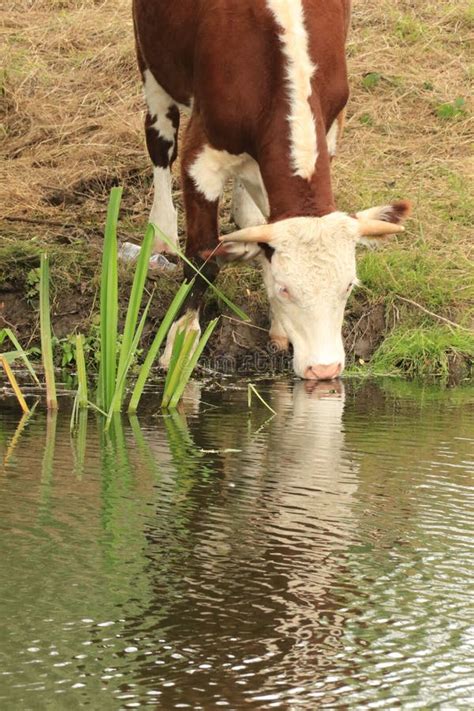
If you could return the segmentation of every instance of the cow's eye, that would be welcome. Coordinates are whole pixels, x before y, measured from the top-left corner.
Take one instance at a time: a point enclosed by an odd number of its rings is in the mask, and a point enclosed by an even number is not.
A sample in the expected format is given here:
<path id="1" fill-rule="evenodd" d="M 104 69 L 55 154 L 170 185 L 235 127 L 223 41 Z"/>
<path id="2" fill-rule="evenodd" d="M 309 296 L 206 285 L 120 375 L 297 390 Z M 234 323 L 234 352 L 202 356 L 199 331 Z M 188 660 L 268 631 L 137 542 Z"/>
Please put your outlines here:
<path id="1" fill-rule="evenodd" d="M 279 296 L 283 297 L 281 298 L 289 299 L 290 297 L 290 293 L 287 287 L 285 286 L 279 286 L 278 289 Z"/>

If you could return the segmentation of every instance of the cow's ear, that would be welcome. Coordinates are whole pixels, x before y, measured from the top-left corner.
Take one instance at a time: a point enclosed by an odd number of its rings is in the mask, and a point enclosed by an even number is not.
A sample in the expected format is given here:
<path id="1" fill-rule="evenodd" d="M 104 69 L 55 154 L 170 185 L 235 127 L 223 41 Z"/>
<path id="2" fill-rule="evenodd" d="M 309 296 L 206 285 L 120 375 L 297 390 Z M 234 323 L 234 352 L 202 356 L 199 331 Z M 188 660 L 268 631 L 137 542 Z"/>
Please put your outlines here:
<path id="1" fill-rule="evenodd" d="M 371 208 L 357 213 L 356 217 L 358 221 L 358 239 L 364 243 L 372 243 L 377 242 L 404 231 L 402 223 L 409 215 L 411 211 L 411 204 L 407 201 L 397 201 L 388 205 Z"/>
<path id="2" fill-rule="evenodd" d="M 360 220 L 375 220 L 400 225 L 408 218 L 411 213 L 412 207 L 410 202 L 406 200 L 399 200 L 387 205 L 375 207 L 356 213 L 356 217 Z"/>

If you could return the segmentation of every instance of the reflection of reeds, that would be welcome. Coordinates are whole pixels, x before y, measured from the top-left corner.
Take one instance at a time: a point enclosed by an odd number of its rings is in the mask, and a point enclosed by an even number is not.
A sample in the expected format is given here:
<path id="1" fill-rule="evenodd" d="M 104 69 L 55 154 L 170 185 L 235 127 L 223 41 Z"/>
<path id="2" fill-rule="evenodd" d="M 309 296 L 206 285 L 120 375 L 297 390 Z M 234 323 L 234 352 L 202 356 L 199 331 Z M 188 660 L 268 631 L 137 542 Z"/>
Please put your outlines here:
<path id="1" fill-rule="evenodd" d="M 192 474 L 205 455 L 197 448 L 189 431 L 187 423 L 184 417 L 176 410 L 171 410 L 169 415 L 165 416 L 164 421 L 169 449 L 178 475 L 178 479 L 183 475 Z"/>
<path id="2" fill-rule="evenodd" d="M 252 383 L 248 383 L 248 406 L 250 410 L 252 403 L 252 397 L 255 396 L 273 415 L 277 414 L 275 410 L 270 406 L 260 394 Z"/>
<path id="3" fill-rule="evenodd" d="M 51 489 L 53 478 L 53 467 L 56 439 L 57 417 L 57 410 L 49 410 L 47 416 L 46 439 L 41 468 L 40 508 L 40 515 L 46 518 L 49 508 Z"/>
<path id="4" fill-rule="evenodd" d="M 159 468 L 157 462 L 148 442 L 145 438 L 137 416 L 132 413 L 129 417 L 129 421 L 134 440 L 135 448 L 139 454 L 139 462 L 141 467 L 145 466 L 153 477 L 157 477 L 159 474 Z"/>
<path id="5" fill-rule="evenodd" d="M 85 409 L 81 409 L 78 415 L 77 422 L 77 428 L 75 434 L 71 442 L 74 461 L 74 473 L 78 479 L 83 479 L 87 442 L 88 411 Z"/>
<path id="6" fill-rule="evenodd" d="M 32 408 L 23 414 L 19 422 L 14 434 L 11 439 L 7 447 L 7 450 L 4 459 L 4 465 L 6 465 L 10 460 L 17 446 L 21 436 L 26 426 L 34 413 L 38 403 L 38 401 L 34 403 Z"/>

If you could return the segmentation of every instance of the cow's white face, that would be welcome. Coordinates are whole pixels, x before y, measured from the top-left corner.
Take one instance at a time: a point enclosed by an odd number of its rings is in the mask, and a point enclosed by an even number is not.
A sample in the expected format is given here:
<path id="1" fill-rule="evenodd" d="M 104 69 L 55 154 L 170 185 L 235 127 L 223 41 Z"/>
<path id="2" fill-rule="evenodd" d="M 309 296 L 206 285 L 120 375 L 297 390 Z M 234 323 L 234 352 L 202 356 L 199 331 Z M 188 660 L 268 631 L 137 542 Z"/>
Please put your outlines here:
<path id="1" fill-rule="evenodd" d="M 295 218 L 278 223 L 270 246 L 275 249 L 270 260 L 264 259 L 264 277 L 274 319 L 293 346 L 295 373 L 302 378 L 313 379 L 330 379 L 338 376 L 344 368 L 345 358 L 342 336 L 342 326 L 345 307 L 350 293 L 356 281 L 356 264 L 355 249 L 359 234 L 357 221 L 341 213 L 334 213 L 322 218 Z"/>
<path id="2" fill-rule="evenodd" d="M 349 295 L 356 282 L 356 244 L 381 235 L 391 234 L 404 230 L 398 224 L 409 212 L 409 203 L 396 203 L 384 208 L 374 208 L 354 217 L 336 211 L 323 217 L 297 217 L 258 227 L 246 229 L 223 238 L 227 242 L 235 241 L 235 250 L 245 250 L 249 256 L 254 256 L 259 244 L 268 243 L 267 256 L 260 256 L 264 269 L 264 278 L 272 310 L 272 332 L 283 340 L 287 338 L 293 346 L 295 373 L 302 378 L 330 380 L 339 376 L 344 369 L 345 357 L 342 335 L 344 312 Z"/>

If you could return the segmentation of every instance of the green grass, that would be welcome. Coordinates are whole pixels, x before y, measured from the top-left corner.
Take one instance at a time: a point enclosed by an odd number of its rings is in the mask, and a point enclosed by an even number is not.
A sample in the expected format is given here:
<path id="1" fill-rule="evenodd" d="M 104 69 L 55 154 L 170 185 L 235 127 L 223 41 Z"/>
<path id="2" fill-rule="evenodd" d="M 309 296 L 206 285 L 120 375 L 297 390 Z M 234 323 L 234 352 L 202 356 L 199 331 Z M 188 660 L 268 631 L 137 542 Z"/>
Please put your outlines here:
<path id="1" fill-rule="evenodd" d="M 433 206 L 440 218 L 453 229 L 456 229 L 457 226 L 471 229 L 472 225 L 474 210 L 474 194 L 472 190 L 471 182 L 466 176 L 462 174 L 443 167 L 436 172 L 436 176 L 439 183 L 439 188 L 442 199 L 433 202 Z"/>
<path id="2" fill-rule="evenodd" d="M 463 118 L 467 115 L 466 104 L 466 100 L 462 97 L 458 97 L 452 101 L 439 104 L 435 109 L 435 112 L 438 118 L 448 121 L 457 119 L 458 118 Z"/>
<path id="3" fill-rule="evenodd" d="M 0 246 L 0 288 L 4 287 L 8 284 L 23 284 L 29 271 L 37 266 L 41 251 L 41 247 L 26 241 L 17 241 L 9 243 L 9 242 Z M 6 238 L 2 237 L 2 241 Z"/>
<path id="4" fill-rule="evenodd" d="M 469 360 L 471 369 L 474 358 L 474 333 L 458 330 L 454 330 L 446 326 L 439 326 L 408 328 L 404 324 L 392 331 L 386 338 L 374 355 L 371 364 L 371 371 L 376 374 L 394 373 L 415 378 L 435 377 L 443 381 L 449 380 L 450 375 L 450 367 L 452 359 L 457 357 Z"/>
<path id="5" fill-rule="evenodd" d="M 395 28 L 395 33 L 404 43 L 413 45 L 417 43 L 429 34 L 430 31 L 428 25 L 418 20 L 417 18 L 410 14 L 404 14 L 399 16 Z"/>
<path id="6" fill-rule="evenodd" d="M 445 313 L 449 307 L 456 312 L 457 304 L 461 301 L 463 307 L 457 315 L 460 321 L 468 320 L 469 314 L 466 301 L 474 296 L 474 285 L 471 279 L 471 272 L 455 254 L 442 260 L 425 248 L 408 251 L 397 248 L 390 248 L 379 252 L 371 252 L 361 253 L 358 266 L 359 277 L 365 289 L 369 290 L 368 296 L 376 300 L 382 297 L 387 302 L 396 295 L 407 297 L 432 311 Z"/>

